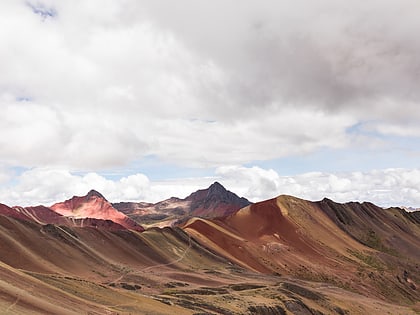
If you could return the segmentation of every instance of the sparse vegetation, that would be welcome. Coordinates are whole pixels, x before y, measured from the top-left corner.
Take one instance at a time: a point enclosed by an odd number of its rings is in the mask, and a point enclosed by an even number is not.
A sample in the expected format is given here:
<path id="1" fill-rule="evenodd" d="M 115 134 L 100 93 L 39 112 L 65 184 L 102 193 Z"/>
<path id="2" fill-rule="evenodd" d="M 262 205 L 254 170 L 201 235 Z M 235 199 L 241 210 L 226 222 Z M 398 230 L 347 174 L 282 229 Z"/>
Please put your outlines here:
<path id="1" fill-rule="evenodd" d="M 365 234 L 360 237 L 361 242 L 365 245 L 369 247 L 386 253 L 395 256 L 399 256 L 399 254 L 395 249 L 391 248 L 388 247 L 384 245 L 382 240 L 378 234 L 373 230 L 369 229 Z"/>
<path id="2" fill-rule="evenodd" d="M 351 250 L 348 251 L 354 256 L 364 263 L 369 266 L 375 269 L 380 270 L 384 270 L 385 266 L 380 260 L 372 255 L 368 255 L 363 253 L 359 251 Z"/>

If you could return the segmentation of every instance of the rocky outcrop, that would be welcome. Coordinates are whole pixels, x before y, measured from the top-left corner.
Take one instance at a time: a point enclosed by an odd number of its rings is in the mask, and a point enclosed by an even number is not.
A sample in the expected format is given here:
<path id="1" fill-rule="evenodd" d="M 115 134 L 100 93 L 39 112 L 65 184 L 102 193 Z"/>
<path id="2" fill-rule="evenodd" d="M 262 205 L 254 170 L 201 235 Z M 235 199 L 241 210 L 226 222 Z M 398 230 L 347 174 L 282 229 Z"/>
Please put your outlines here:
<path id="1" fill-rule="evenodd" d="M 270 306 L 259 305 L 255 306 L 249 306 L 248 308 L 249 314 L 256 315 L 285 315 L 287 314 L 283 307 L 279 306 Z"/>

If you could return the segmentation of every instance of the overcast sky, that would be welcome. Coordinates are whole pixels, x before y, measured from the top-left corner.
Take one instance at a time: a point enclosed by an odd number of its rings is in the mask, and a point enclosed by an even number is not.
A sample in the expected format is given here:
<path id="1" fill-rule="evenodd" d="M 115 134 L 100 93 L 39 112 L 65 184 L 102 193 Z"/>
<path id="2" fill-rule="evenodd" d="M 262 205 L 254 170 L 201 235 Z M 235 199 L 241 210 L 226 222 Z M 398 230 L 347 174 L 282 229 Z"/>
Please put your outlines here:
<path id="1" fill-rule="evenodd" d="M 225 1 L 181 0 L 177 1 L 103 0 L 1 0 L 0 6 L 0 202 L 10 205 L 49 204 L 96 189 L 112 201 L 156 201 L 175 196 L 182 197 L 217 180 L 227 188 L 255 202 L 285 193 L 312 200 L 328 197 L 337 201 L 371 201 L 383 206 L 420 206 L 420 3 L 416 0 Z"/>

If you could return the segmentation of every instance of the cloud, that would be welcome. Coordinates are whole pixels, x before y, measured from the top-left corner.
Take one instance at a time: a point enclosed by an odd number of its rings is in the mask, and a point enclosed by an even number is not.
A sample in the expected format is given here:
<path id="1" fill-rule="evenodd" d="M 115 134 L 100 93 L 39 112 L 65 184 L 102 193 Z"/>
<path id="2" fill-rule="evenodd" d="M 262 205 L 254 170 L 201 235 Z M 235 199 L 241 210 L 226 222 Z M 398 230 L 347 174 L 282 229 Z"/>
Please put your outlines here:
<path id="1" fill-rule="evenodd" d="M 101 192 L 112 201 L 115 197 L 120 200 L 129 200 L 133 199 L 140 200 L 144 197 L 150 186 L 148 178 L 142 174 L 137 174 L 122 178 L 116 181 L 110 180 L 96 173 L 88 173 L 84 175 L 73 174 L 63 169 L 56 169 L 36 168 L 22 173 L 18 178 L 16 184 L 8 188 L 3 188 L 0 192 L 0 196 L 3 203 L 7 203 L 11 205 L 27 205 L 42 204 L 47 205 L 70 198 L 74 195 L 84 195 L 91 189 L 95 189 Z"/>
<path id="2" fill-rule="evenodd" d="M 379 102 L 389 100 L 418 100 L 419 94 L 416 88 L 416 80 L 420 63 L 418 56 L 420 41 L 414 34 L 420 23 L 416 17 L 419 11 L 417 2 L 412 0 L 358 1 L 349 2 L 328 0 L 319 2 L 291 1 L 267 1 L 262 4 L 246 0 L 239 9 L 235 4 L 228 5 L 220 0 L 206 4 L 189 1 L 173 4 L 157 1 L 143 3 L 156 24 L 174 33 L 178 38 L 200 54 L 212 60 L 224 70 L 228 79 L 225 91 L 232 98 L 251 106 L 259 106 L 277 101 L 298 105 L 317 106 L 335 109 L 343 107 L 365 107 L 365 102 Z M 400 23 L 395 23 L 395 13 L 405 17 Z M 379 113 L 376 108 L 372 110 L 362 108 L 375 116 Z"/>
<path id="3" fill-rule="evenodd" d="M 0 203 L 11 205 L 29 206 L 39 204 L 48 205 L 68 199 L 75 195 L 82 196 L 86 194 L 89 190 L 94 189 L 100 192 L 111 202 L 128 201 L 138 201 L 157 202 L 174 196 L 182 198 L 199 189 L 207 187 L 214 181 L 214 178 L 188 178 L 175 180 L 159 181 L 151 182 L 146 175 L 139 173 L 126 176 L 116 179 L 109 179 L 104 176 L 94 172 L 83 174 L 72 173 L 64 169 L 56 168 L 35 168 L 25 171 L 14 179 L 14 182 L 8 185 L 3 185 L 0 189 Z M 2 179 L 4 184 L 7 184 L 11 177 L 2 176 L 0 171 L 0 179 Z"/>
<path id="4" fill-rule="evenodd" d="M 217 0 L 209 2 L 182 0 L 178 2 L 135 0 L 15 1 L 7 0 L 0 3 L 0 107 L 2 111 L 0 118 L 0 201 L 12 205 L 49 204 L 87 193 L 92 188 L 99 190 L 111 201 L 157 201 L 174 196 L 183 197 L 218 180 L 229 189 L 254 201 L 289 194 L 314 201 L 326 197 L 342 202 L 353 200 L 374 202 L 380 205 L 420 205 L 419 169 L 386 169 L 374 171 L 337 173 L 315 172 L 285 176 L 272 169 L 261 168 L 256 161 L 273 160 L 283 157 L 306 156 L 318 151 L 337 152 L 363 151 L 365 155 L 382 156 L 378 152 L 399 158 L 396 165 L 405 165 L 405 154 L 418 155 L 420 93 L 418 87 L 420 71 L 419 5 L 415 0 L 323 1 L 245 1 L 240 4 Z M 121 178 L 111 179 L 103 175 L 106 171 L 133 165 L 140 168 L 143 157 L 153 157 L 170 165 L 210 170 L 210 177 L 153 181 L 149 178 L 146 169 L 137 169 Z M 364 169 L 355 152 L 352 169 Z M 26 169 L 20 176 L 15 174 L 14 167 Z"/>
<path id="5" fill-rule="evenodd" d="M 206 188 L 211 185 L 214 181 L 218 181 L 228 189 L 255 202 L 275 197 L 281 194 L 286 194 L 310 200 L 320 200 L 326 197 L 338 202 L 361 201 L 369 201 L 381 206 L 420 206 L 420 169 L 386 169 L 367 172 L 331 173 L 321 172 L 313 172 L 300 174 L 292 176 L 282 176 L 272 169 L 264 169 L 256 166 L 252 167 L 236 166 L 224 166 L 218 168 L 213 176 L 192 178 L 180 178 L 171 180 L 153 181 L 143 174 L 139 173 L 123 177 L 119 179 L 110 179 L 96 173 L 77 174 L 61 169 L 54 169 L 38 168 L 25 171 L 17 177 L 14 184 L 9 186 L 3 186 L 0 190 L 0 202 L 10 205 L 21 205 L 26 206 L 40 204 L 48 205 L 71 198 L 74 195 L 84 195 L 91 189 L 96 189 L 104 195 L 110 202 L 129 201 L 138 201 L 157 202 L 174 196 L 184 198 L 196 190 Z"/>
<path id="6" fill-rule="evenodd" d="M 326 197 L 338 202 L 361 201 L 369 201 L 381 206 L 396 206 L 409 205 L 416 206 L 420 205 L 420 169 L 393 169 L 375 170 L 367 172 L 353 172 L 339 173 L 313 172 L 300 174 L 292 176 L 282 176 L 272 169 L 268 170 L 257 167 L 230 166 L 218 168 L 216 174 L 222 178 L 222 183 L 224 183 L 240 194 L 254 201 L 258 201 L 275 197 L 281 194 L 287 194 L 310 200 L 320 200 Z"/>
<path id="7" fill-rule="evenodd" d="M 41 167 L 57 166 L 72 170 L 99 170 L 124 165 L 150 155 L 185 166 L 214 167 L 309 153 L 325 147 L 332 148 L 351 147 L 355 143 L 348 129 L 360 123 L 382 135 L 420 136 L 416 123 L 420 117 L 417 108 L 420 98 L 417 87 L 420 65 L 420 41 L 417 35 L 419 7 L 415 1 L 361 1 L 351 2 L 326 0 L 314 3 L 299 1 L 269 1 L 262 4 L 248 1 L 240 6 L 220 1 L 206 3 L 184 0 L 175 4 L 159 1 L 106 1 L 28 1 L 4 1 L 0 6 L 0 39 L 3 44 L 0 49 L 0 105 L 3 110 L 0 120 L 2 162 L 12 166 Z M 366 148 L 375 140 L 376 135 L 367 135 Z M 396 14 L 405 18 L 395 23 Z"/>
<path id="8" fill-rule="evenodd" d="M 278 173 L 271 169 L 267 170 L 255 166 L 250 168 L 239 166 L 223 166 L 225 167 L 220 167 L 216 170 L 216 174 L 222 178 L 224 183 L 229 183 L 229 186 L 236 188 L 238 194 L 243 195 L 252 200 L 261 200 L 261 198 L 267 198 L 276 196 L 280 190 L 280 177 Z"/>

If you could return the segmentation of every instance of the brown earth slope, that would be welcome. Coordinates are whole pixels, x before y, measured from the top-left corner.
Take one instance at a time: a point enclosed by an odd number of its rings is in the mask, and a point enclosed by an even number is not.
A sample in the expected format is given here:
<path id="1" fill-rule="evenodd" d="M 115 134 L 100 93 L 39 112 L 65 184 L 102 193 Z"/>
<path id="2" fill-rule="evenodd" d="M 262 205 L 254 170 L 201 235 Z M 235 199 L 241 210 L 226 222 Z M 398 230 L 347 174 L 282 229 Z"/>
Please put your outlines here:
<path id="1" fill-rule="evenodd" d="M 420 291 L 418 287 L 420 282 L 418 256 L 420 252 L 419 224 L 396 209 L 387 210 L 367 204 L 354 204 L 340 205 L 327 200 L 315 203 L 288 196 L 280 197 L 248 206 L 228 217 L 215 220 L 191 219 L 183 227 L 192 237 L 218 254 L 246 268 L 265 273 L 272 273 L 290 276 L 308 280 L 326 282 L 370 296 L 399 303 L 413 304 L 420 300 Z M 341 225 L 337 223 L 336 213 L 349 218 L 346 224 Z"/>
<path id="2" fill-rule="evenodd" d="M 40 211 L 35 211 L 38 220 L 28 220 L 24 214 L 6 206 L 1 207 L 0 222 L 0 314 L 233 314 L 415 314 L 419 312 L 419 230 L 418 213 L 408 214 L 397 209 L 383 209 L 367 204 L 336 204 L 331 201 L 311 202 L 288 196 L 280 197 L 247 206 L 227 216 L 214 219 L 192 218 L 182 228 L 151 228 L 144 231 L 103 229 L 87 226 L 73 227 L 42 223 Z M 69 208 L 79 209 L 78 199 Z M 101 200 L 92 204 L 104 204 Z"/>
<path id="3" fill-rule="evenodd" d="M 88 227 L 74 228 L 46 225 L 0 216 L 0 314 L 7 314 L 175 314 L 373 314 L 415 314 L 409 308 L 388 303 L 373 297 L 363 296 L 346 290 L 330 283 L 305 281 L 290 277 L 248 271 L 216 255 L 198 244 L 180 229 L 168 228 L 160 229 L 154 228 L 141 233 L 133 231 L 109 231 Z"/>

